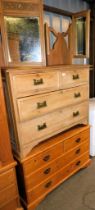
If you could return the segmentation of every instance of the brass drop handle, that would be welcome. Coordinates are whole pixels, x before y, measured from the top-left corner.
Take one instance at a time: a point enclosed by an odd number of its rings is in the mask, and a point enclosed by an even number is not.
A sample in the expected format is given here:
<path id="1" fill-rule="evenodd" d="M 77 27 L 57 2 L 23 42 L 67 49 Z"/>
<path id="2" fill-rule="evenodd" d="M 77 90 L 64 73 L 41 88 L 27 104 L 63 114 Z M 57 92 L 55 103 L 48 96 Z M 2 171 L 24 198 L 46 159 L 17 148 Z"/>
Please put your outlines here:
<path id="1" fill-rule="evenodd" d="M 80 91 L 79 93 L 74 93 L 74 97 L 77 98 L 81 97 Z"/>
<path id="2" fill-rule="evenodd" d="M 75 80 L 79 79 L 79 74 L 75 74 L 74 76 L 73 74 L 73 80 Z"/>
<path id="3" fill-rule="evenodd" d="M 45 100 L 44 102 L 40 103 L 42 102 L 38 102 L 37 105 L 37 109 L 38 109 L 42 108 L 47 107 L 47 102 Z"/>
<path id="4" fill-rule="evenodd" d="M 50 173 L 51 169 L 52 168 L 49 168 L 45 170 L 44 173 L 45 175 L 46 173 L 46 175 Z"/>
<path id="5" fill-rule="evenodd" d="M 81 162 L 82 161 L 78 161 L 76 164 L 76 166 L 79 166 Z"/>
<path id="6" fill-rule="evenodd" d="M 79 154 L 81 150 L 79 148 L 77 151 L 76 149 L 76 154 Z"/>
<path id="7" fill-rule="evenodd" d="M 46 129 L 47 127 L 46 123 L 41 124 L 43 125 L 38 125 L 38 131 L 40 131 Z"/>
<path id="8" fill-rule="evenodd" d="M 77 140 L 76 138 L 76 143 L 78 143 L 82 140 L 79 138 Z"/>
<path id="9" fill-rule="evenodd" d="M 49 188 L 51 186 L 52 182 L 51 180 L 50 183 L 49 181 L 46 185 L 45 183 L 45 188 Z"/>
<path id="10" fill-rule="evenodd" d="M 44 82 L 42 78 L 40 79 L 33 79 L 34 83 L 35 86 L 44 84 Z"/>
<path id="11" fill-rule="evenodd" d="M 44 161 L 46 162 L 49 161 L 50 157 L 50 155 L 48 155 L 44 157 L 43 160 Z"/>
<path id="12" fill-rule="evenodd" d="M 73 117 L 76 117 L 80 115 L 80 112 L 78 111 L 74 112 L 73 113 Z"/>

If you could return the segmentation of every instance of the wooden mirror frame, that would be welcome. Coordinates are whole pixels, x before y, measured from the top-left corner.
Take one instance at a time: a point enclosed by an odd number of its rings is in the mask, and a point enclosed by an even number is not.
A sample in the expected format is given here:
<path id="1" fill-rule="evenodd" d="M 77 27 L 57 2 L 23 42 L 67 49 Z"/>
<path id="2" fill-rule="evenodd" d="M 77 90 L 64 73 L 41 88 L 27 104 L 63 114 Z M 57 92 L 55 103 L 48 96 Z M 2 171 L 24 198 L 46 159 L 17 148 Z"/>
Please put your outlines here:
<path id="1" fill-rule="evenodd" d="M 72 16 L 72 20 L 73 34 L 73 38 L 72 36 L 73 42 L 73 57 L 76 58 L 89 58 L 89 49 L 90 35 L 90 10 L 86 10 L 88 11 L 85 11 L 73 14 Z M 77 39 L 76 35 L 77 37 L 76 30 L 76 18 L 80 18 L 78 17 L 82 17 L 86 18 L 86 33 L 85 31 L 86 37 L 85 36 L 86 40 L 86 46 L 85 53 L 86 51 L 85 55 L 83 55 L 77 54 Z"/>
<path id="2" fill-rule="evenodd" d="M 2 54 L 3 54 L 2 57 L 4 57 L 4 60 L 0 62 L 2 66 L 17 66 L 34 65 L 32 66 L 39 65 L 46 65 L 45 50 L 44 34 L 43 19 L 43 7 L 42 0 L 1 0 L 0 3 L 0 14 L 1 26 L 2 44 L 1 42 Z M 41 47 L 41 53 L 42 61 L 40 62 L 9 62 L 8 56 L 8 52 L 9 48 L 8 45 L 8 41 L 6 29 L 5 27 L 4 16 L 22 17 L 38 17 L 39 19 L 39 31 Z"/>

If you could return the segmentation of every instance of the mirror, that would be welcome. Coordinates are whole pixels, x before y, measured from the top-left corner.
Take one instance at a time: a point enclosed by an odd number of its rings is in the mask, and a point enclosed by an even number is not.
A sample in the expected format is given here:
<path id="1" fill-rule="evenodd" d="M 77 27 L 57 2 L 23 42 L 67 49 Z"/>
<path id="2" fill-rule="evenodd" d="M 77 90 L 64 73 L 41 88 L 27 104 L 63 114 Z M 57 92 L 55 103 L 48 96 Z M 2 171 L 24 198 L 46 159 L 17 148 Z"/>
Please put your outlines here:
<path id="1" fill-rule="evenodd" d="M 5 24 L 6 28 L 8 44 L 8 61 L 11 62 L 40 62 L 42 61 L 41 52 L 41 45 L 39 27 L 39 18 L 37 17 L 17 17 L 5 16 L 4 19 Z"/>
<path id="2" fill-rule="evenodd" d="M 79 55 L 86 55 L 86 17 L 80 17 L 76 19 L 76 54 Z"/>

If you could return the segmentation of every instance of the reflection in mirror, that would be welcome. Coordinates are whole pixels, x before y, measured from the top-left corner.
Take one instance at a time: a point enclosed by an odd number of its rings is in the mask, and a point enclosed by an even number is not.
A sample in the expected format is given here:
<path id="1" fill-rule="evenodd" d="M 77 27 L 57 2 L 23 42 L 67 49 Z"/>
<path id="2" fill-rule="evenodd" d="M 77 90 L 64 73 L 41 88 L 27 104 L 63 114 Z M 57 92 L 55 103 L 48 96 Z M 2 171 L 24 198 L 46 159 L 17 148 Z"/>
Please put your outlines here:
<path id="1" fill-rule="evenodd" d="M 40 62 L 42 61 L 41 54 L 40 35 L 39 34 L 39 18 L 37 17 L 13 17 L 5 16 L 4 18 L 6 26 L 7 34 L 8 38 L 9 62 Z"/>
<path id="2" fill-rule="evenodd" d="M 76 41 L 77 51 L 77 55 L 86 55 L 86 36 L 85 38 L 86 32 L 86 17 L 79 17 L 81 18 L 77 18 L 76 21 L 76 34 L 77 40 Z"/>
<path id="3" fill-rule="evenodd" d="M 50 49 L 53 49 L 55 43 L 57 38 L 56 37 L 52 31 L 50 31 Z"/>

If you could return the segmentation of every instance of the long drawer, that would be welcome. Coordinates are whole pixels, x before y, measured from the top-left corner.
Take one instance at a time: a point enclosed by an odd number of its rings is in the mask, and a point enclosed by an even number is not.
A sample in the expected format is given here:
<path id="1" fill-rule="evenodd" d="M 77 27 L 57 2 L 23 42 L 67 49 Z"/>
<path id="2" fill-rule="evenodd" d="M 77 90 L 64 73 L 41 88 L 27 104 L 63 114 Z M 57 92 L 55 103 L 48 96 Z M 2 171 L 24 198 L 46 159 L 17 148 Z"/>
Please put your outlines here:
<path id="1" fill-rule="evenodd" d="M 7 203 L 14 199 L 18 196 L 17 193 L 17 189 L 15 185 L 13 184 L 11 185 L 5 189 L 1 191 L 0 192 L 0 206 L 1 208 L 4 204 L 5 206 L 5 203 Z"/>
<path id="2" fill-rule="evenodd" d="M 61 72 L 60 81 L 60 87 L 63 89 L 72 87 L 77 86 L 80 84 L 88 82 L 87 83 L 89 82 L 89 71 L 86 69 L 82 70 L 73 70 L 69 71 Z"/>
<path id="3" fill-rule="evenodd" d="M 65 107 L 74 104 L 79 103 L 85 100 L 88 100 L 89 96 L 89 89 L 87 85 L 83 86 L 81 86 L 66 90 L 57 91 L 52 93 L 45 94 L 33 96 L 17 99 L 17 101 L 19 117 L 20 122 L 33 119 L 33 118 L 37 117 L 46 113 L 48 113 L 62 107 Z"/>
<path id="4" fill-rule="evenodd" d="M 28 122 L 21 123 L 20 126 L 20 140 L 23 145 L 25 145 L 30 144 L 31 148 L 32 149 L 37 143 L 50 137 L 55 134 L 59 133 L 61 131 L 65 130 L 65 129 L 77 124 L 80 121 L 85 118 L 87 118 L 88 112 L 88 102 L 86 102 L 73 106 L 69 107 L 71 108 L 60 109 L 57 111 L 51 113 Z"/>
<path id="5" fill-rule="evenodd" d="M 52 163 L 48 164 L 44 167 L 40 168 L 35 172 L 32 170 L 31 169 L 31 174 L 25 177 L 26 185 L 27 185 L 27 189 L 29 190 L 42 182 L 55 173 L 59 170 L 64 167 L 66 167 L 66 165 L 73 161 L 84 153 L 88 151 L 89 149 L 89 143 L 87 140 L 85 143 L 77 147 L 71 151 L 67 153 L 66 154 L 61 156 L 56 159 Z"/>
<path id="6" fill-rule="evenodd" d="M 17 74 L 13 74 L 13 76 L 10 72 L 10 79 L 11 85 L 12 85 L 15 92 L 16 96 L 20 97 L 25 96 L 31 95 L 32 94 L 36 94 L 41 92 L 45 92 L 49 91 L 56 90 L 59 88 L 59 73 L 58 71 L 54 72 L 53 71 L 51 72 L 36 73 L 32 74 L 34 73 L 20 74 L 21 73 Z"/>
<path id="7" fill-rule="evenodd" d="M 31 190 L 27 192 L 28 203 L 30 203 L 38 199 L 40 196 L 48 194 L 54 187 L 58 185 L 58 183 L 67 178 L 74 172 L 78 170 L 80 169 L 78 168 L 81 168 L 84 163 L 85 165 L 85 162 L 89 160 L 89 152 L 86 153 L 75 160 L 70 164 L 66 167 L 57 172 L 56 174 L 52 176 L 44 182 L 39 185 L 33 189 L 31 189 Z"/>
<path id="8" fill-rule="evenodd" d="M 9 170 L 5 172 L 0 174 L 0 191 L 9 186 L 15 182 L 15 178 L 14 169 L 10 169 L 12 170 Z"/>

